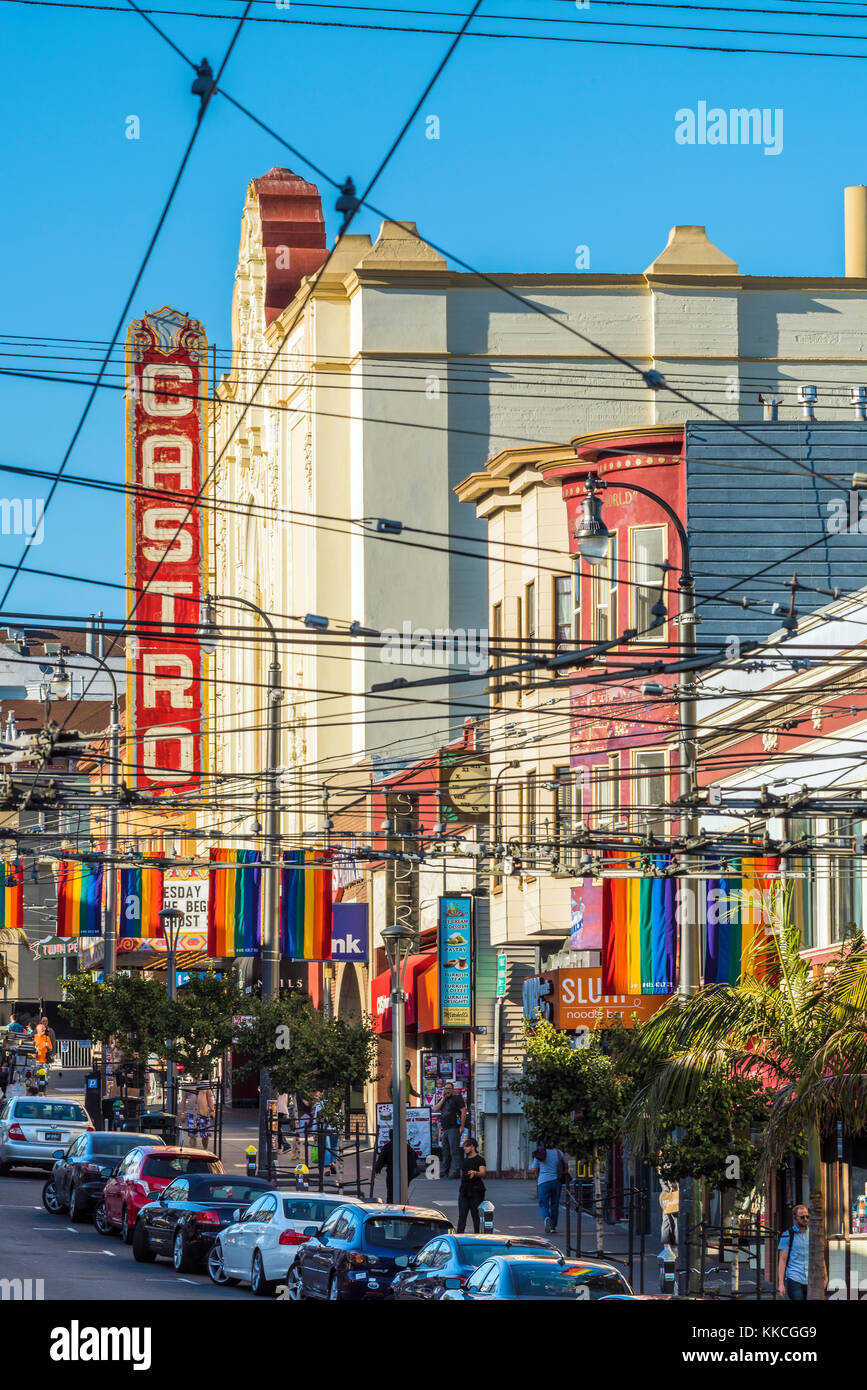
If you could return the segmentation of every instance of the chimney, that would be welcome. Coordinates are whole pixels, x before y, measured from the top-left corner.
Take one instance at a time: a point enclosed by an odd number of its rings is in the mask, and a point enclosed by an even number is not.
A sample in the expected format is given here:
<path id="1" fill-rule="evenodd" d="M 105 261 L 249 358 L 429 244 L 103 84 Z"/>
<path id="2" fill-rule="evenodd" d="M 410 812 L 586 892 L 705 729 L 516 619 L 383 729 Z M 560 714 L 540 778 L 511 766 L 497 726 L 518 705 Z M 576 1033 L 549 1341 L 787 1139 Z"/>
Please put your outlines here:
<path id="1" fill-rule="evenodd" d="M 844 193 L 845 251 L 845 277 L 867 278 L 867 185 L 845 187 Z"/>

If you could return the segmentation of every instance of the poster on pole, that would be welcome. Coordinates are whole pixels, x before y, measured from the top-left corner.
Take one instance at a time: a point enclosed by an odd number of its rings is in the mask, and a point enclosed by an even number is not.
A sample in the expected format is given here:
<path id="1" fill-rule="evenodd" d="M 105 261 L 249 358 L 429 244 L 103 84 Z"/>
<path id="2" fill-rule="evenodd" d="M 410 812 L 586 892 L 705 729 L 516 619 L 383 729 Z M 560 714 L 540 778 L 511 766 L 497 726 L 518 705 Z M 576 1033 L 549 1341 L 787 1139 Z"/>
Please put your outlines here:
<path id="1" fill-rule="evenodd" d="M 432 1153 L 432 1121 L 431 1108 L 427 1106 L 407 1107 L 407 1140 L 418 1157 L 427 1158 Z M 377 1147 L 380 1151 L 388 1140 L 393 1121 L 393 1108 L 391 1102 L 377 1104 Z"/>
<path id="2" fill-rule="evenodd" d="M 472 981 L 473 975 L 472 898 L 468 895 L 444 896 L 439 898 L 438 943 L 439 995 L 439 1020 L 441 1029 L 456 1028 L 467 1030 L 472 1027 Z"/>

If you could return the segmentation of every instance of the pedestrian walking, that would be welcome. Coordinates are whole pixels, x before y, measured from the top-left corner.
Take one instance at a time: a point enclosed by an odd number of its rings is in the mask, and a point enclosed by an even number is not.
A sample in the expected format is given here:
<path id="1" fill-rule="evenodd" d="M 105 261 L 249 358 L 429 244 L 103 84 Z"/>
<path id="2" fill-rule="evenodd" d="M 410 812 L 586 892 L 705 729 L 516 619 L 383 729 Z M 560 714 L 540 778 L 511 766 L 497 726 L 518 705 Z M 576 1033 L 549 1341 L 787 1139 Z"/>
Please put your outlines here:
<path id="1" fill-rule="evenodd" d="M 43 1016 L 40 1021 L 44 1029 L 50 1040 L 51 1046 L 48 1060 L 52 1065 L 57 1059 L 57 1038 L 55 1030 L 51 1027 L 47 1016 Z"/>
<path id="2" fill-rule="evenodd" d="M 290 1126 L 290 1118 L 288 1102 L 288 1093 L 284 1092 L 277 1097 L 277 1138 L 280 1151 L 284 1152 L 290 1149 L 290 1144 L 284 1132 Z"/>
<path id="3" fill-rule="evenodd" d="M 43 1024 L 39 1023 L 36 1027 L 33 1040 L 37 1061 L 40 1066 L 45 1066 L 48 1062 L 51 1051 L 51 1040 Z"/>
<path id="4" fill-rule="evenodd" d="M 778 1247 L 778 1280 L 780 1296 L 791 1301 L 807 1301 L 808 1284 L 809 1234 L 808 1230 L 809 1212 L 805 1205 L 799 1204 L 793 1208 L 793 1225 L 783 1232 Z"/>
<path id="5" fill-rule="evenodd" d="M 411 1061 L 407 1059 L 405 1065 L 405 1089 L 406 1105 L 409 1106 L 411 1098 L 420 1098 L 419 1092 L 416 1091 L 412 1084 L 411 1077 Z M 389 1095 L 393 1100 L 393 1078 L 389 1082 L 388 1091 Z"/>
<path id="6" fill-rule="evenodd" d="M 479 1153 L 476 1140 L 468 1136 L 463 1145 L 462 1170 L 458 1201 L 458 1232 L 465 1232 L 468 1214 L 472 1218 L 474 1232 L 480 1232 L 479 1204 L 485 1199 L 486 1189 L 483 1179 L 486 1174 L 485 1158 Z"/>
<path id="7" fill-rule="evenodd" d="M 393 1181 L 394 1159 L 393 1129 L 389 1129 L 389 1138 L 381 1150 L 374 1169 L 376 1175 L 384 1170 L 386 1175 L 386 1200 L 388 1204 L 393 1204 Z M 408 1201 L 410 1184 L 418 1173 L 418 1164 L 416 1155 L 408 1141 L 407 1143 L 407 1190 L 404 1200 Z"/>
<path id="8" fill-rule="evenodd" d="M 533 1154 L 532 1167 L 537 1175 L 537 1195 L 540 1214 L 543 1219 L 546 1233 L 556 1232 L 562 1185 L 568 1178 L 568 1163 L 562 1151 L 557 1148 L 548 1148 L 541 1140 Z"/>
<path id="9" fill-rule="evenodd" d="M 179 1125 L 182 1129 L 186 1122 L 189 1147 L 196 1147 L 196 1136 L 200 1137 L 202 1149 L 208 1149 L 215 1111 L 213 1096 L 209 1082 L 205 1078 L 200 1078 L 191 1085 L 185 1086 L 182 1092 Z"/>
<path id="10" fill-rule="evenodd" d="M 433 1113 L 439 1115 L 441 1130 L 441 1176 L 459 1179 L 461 1176 L 461 1164 L 462 1156 L 460 1144 L 461 1133 L 466 1121 L 467 1105 L 464 1096 L 457 1092 L 452 1082 L 446 1082 L 441 1099 L 433 1108 Z"/>

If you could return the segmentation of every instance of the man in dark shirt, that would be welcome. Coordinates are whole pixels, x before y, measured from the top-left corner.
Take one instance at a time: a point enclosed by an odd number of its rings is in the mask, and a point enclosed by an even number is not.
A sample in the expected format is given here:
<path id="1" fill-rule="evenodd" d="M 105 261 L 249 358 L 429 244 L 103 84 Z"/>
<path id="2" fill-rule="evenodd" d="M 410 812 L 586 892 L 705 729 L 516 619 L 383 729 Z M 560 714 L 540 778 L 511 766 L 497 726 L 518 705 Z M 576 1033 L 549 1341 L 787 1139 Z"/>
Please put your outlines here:
<path id="1" fill-rule="evenodd" d="M 479 1154 L 475 1139 L 468 1137 L 463 1146 L 464 1153 L 458 1203 L 459 1219 L 457 1229 L 459 1233 L 465 1231 L 468 1214 L 472 1217 L 474 1231 L 478 1232 L 480 1228 L 479 1205 L 485 1197 L 486 1190 L 483 1180 L 486 1170 L 484 1157 Z"/>
<path id="2" fill-rule="evenodd" d="M 441 1176 L 461 1178 L 461 1166 L 460 1133 L 466 1121 L 467 1106 L 464 1097 L 456 1092 L 452 1082 L 446 1082 L 441 1100 L 433 1109 L 433 1113 L 439 1113 L 442 1141 Z"/>
<path id="3" fill-rule="evenodd" d="M 386 1175 L 386 1200 L 389 1205 L 393 1202 L 393 1184 L 395 1156 L 393 1142 L 393 1130 L 390 1129 L 388 1138 L 380 1153 L 374 1169 L 375 1174 L 379 1174 L 384 1168 Z M 408 1141 L 407 1144 L 407 1191 L 403 1201 L 408 1201 L 410 1183 L 417 1176 L 418 1168 L 416 1155 Z"/>

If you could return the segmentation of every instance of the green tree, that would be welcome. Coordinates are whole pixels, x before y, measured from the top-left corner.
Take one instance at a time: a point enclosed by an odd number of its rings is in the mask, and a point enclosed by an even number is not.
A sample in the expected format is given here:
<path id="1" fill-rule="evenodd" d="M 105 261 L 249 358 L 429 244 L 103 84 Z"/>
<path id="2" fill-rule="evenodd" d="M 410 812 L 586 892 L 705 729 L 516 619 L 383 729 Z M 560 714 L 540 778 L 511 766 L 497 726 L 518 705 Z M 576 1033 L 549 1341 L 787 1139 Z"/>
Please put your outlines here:
<path id="1" fill-rule="evenodd" d="M 106 1044 L 112 1042 L 119 1046 L 127 1057 L 138 1056 L 144 1060 L 151 1051 L 163 1052 L 168 1033 L 169 1009 L 165 985 L 157 980 L 147 979 L 137 972 L 116 975 L 101 983 L 84 973 L 69 977 L 64 986 L 64 999 L 59 1009 L 74 1026 L 96 1041 Z"/>
<path id="2" fill-rule="evenodd" d="M 201 977 L 195 976 L 178 991 L 177 999 L 169 1005 L 167 1021 L 167 1037 L 173 1041 L 165 1047 L 166 1054 L 194 1078 L 209 1078 L 221 1056 L 230 1046 L 238 1031 L 231 1019 L 246 1010 L 248 1001 L 234 975 L 218 976 L 211 971 Z"/>
<path id="3" fill-rule="evenodd" d="M 760 1137 L 759 1181 L 766 1181 L 801 1136 L 806 1147 L 810 1196 L 808 1298 L 824 1299 L 827 1280 L 824 1176 L 820 1141 L 833 1122 L 841 1121 L 847 1130 L 862 1129 L 867 1121 L 863 1090 L 867 1065 L 867 1048 L 852 1047 L 864 1035 L 867 998 L 867 955 L 861 942 L 844 947 L 836 965 L 819 978 L 800 954 L 800 932 L 791 920 L 789 892 L 782 892 L 775 907 L 776 929 L 756 947 L 749 968 L 738 985 L 705 986 L 683 1003 L 674 999 L 636 1031 L 635 1043 L 649 1079 L 636 1095 L 627 1122 L 634 1142 L 656 1146 L 673 1112 L 682 1113 L 697 1105 L 708 1084 L 725 1089 L 744 1080 L 759 1082 L 771 1093 L 767 1121 Z"/>
<path id="4" fill-rule="evenodd" d="M 623 1118 L 632 1096 L 633 1080 L 614 1054 L 604 1051 L 602 1035 L 594 1030 L 586 1046 L 574 1047 L 571 1038 L 546 1021 L 525 1025 L 525 1063 L 523 1075 L 512 1083 L 512 1089 L 524 1099 L 524 1112 L 530 1134 L 547 1147 L 560 1148 L 577 1158 L 593 1163 L 598 1249 L 603 1248 L 602 1173 L 609 1146 L 622 1137 Z"/>

